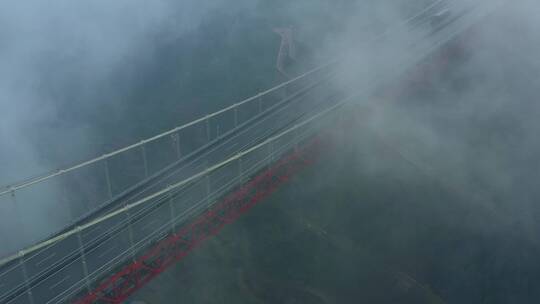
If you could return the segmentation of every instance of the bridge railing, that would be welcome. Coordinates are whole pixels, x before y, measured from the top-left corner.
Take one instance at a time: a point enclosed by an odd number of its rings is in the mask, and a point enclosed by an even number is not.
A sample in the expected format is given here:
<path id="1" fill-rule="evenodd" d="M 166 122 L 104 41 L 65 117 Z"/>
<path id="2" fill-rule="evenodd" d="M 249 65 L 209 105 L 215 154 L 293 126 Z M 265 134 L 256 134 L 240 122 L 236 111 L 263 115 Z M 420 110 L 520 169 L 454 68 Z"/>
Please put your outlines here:
<path id="1" fill-rule="evenodd" d="M 206 210 L 233 188 L 246 182 L 257 172 L 280 158 L 294 148 L 328 122 L 328 116 L 324 119 L 316 119 L 338 109 L 332 107 L 242 152 L 205 171 L 180 186 L 177 185 L 147 200 L 142 204 L 120 211 L 115 216 L 101 221 L 116 229 L 104 233 L 108 236 L 98 243 L 85 241 L 85 235 L 91 228 L 80 227 L 63 236 L 61 240 L 33 253 L 23 256 L 6 272 L 0 274 L 0 283 L 16 293 L 4 302 L 0 292 L 0 303 L 59 303 L 71 298 L 82 290 L 90 290 L 96 280 L 111 272 L 127 261 L 136 259 L 143 250 L 158 240 L 176 231 L 190 219 Z M 39 264 L 45 264 L 48 268 L 43 268 Z M 7 286 L 11 281 L 14 286 Z M 1 280 L 9 277 L 12 280 Z M 149 211 L 148 205 L 153 206 Z M 41 275 L 42 279 L 36 280 Z"/>
<path id="2" fill-rule="evenodd" d="M 15 250 L 33 243 L 105 206 L 150 177 L 171 165 L 191 157 L 201 149 L 241 126 L 256 115 L 261 113 L 281 100 L 287 95 L 304 87 L 329 70 L 330 64 L 316 68 L 297 77 L 242 101 L 183 125 L 131 145 L 78 164 L 29 180 L 6 187 L 0 191 L 0 211 L 13 219 L 0 224 L 0 228 L 7 229 L 17 226 L 20 230 L 16 239 L 0 239 L 4 243 L 3 250 Z M 46 218 L 40 214 L 46 210 L 56 210 Z"/>
<path id="3" fill-rule="evenodd" d="M 234 164 L 227 162 L 215 168 L 214 163 L 206 164 L 212 168 L 208 171 L 204 186 L 200 177 L 187 176 L 190 182 L 172 192 L 167 189 L 155 197 L 142 197 L 139 205 L 120 210 L 113 216 L 86 224 L 82 227 L 71 227 L 65 232 L 22 250 L 19 255 L 14 255 L 0 261 L 1 270 L 0 279 L 0 303 L 4 303 L 4 299 L 10 302 L 22 299 L 48 299 L 48 295 L 62 294 L 66 290 L 80 290 L 80 273 L 76 269 L 82 269 L 85 283 L 90 282 L 106 273 L 123 261 L 127 251 L 134 253 L 160 236 L 153 233 L 156 224 L 167 221 L 162 218 L 158 220 L 151 215 L 158 214 L 162 215 L 165 209 L 161 204 L 166 192 L 175 193 L 181 203 L 173 209 L 183 217 L 177 217 L 178 222 L 184 220 L 200 209 L 203 197 L 214 199 L 230 189 L 236 181 Z M 279 130 L 281 120 L 276 119 L 298 111 L 289 111 L 269 98 L 267 104 L 263 101 L 257 105 L 256 112 L 262 111 L 267 122 Z M 244 154 L 242 159 L 238 159 L 238 166 L 248 174 L 261 163 L 259 159 L 265 156 L 266 151 L 259 147 Z M 294 104 L 297 97 L 301 95 L 305 85 L 312 86 L 320 81 L 306 80 L 305 83 L 295 83 L 295 88 L 287 87 L 288 90 L 299 90 L 287 93 L 287 99 L 282 95 L 275 96 L 282 99 L 279 103 Z M 268 129 L 263 128 L 265 138 L 256 137 L 243 143 L 246 147 L 237 147 L 235 151 L 244 151 L 254 145 L 252 140 L 259 141 L 272 135 L 267 133 Z M 278 155 L 283 147 L 268 145 L 272 155 Z M 313 105 L 313 99 L 301 98 L 305 104 L 309 100 Z M 83 269 L 78 267 L 79 262 L 85 261 Z M 247 120 L 239 123 L 234 129 L 241 127 Z M 196 168 L 198 175 L 205 168 Z M 254 120 L 260 122 L 261 118 L 256 115 Z M 274 116 L 268 117 L 268 110 Z M 155 203 L 160 206 L 153 210 Z M 278 111 L 270 111 L 277 106 Z M 220 158 L 213 162 L 220 162 Z M 165 189 L 157 188 L 156 191 Z"/>

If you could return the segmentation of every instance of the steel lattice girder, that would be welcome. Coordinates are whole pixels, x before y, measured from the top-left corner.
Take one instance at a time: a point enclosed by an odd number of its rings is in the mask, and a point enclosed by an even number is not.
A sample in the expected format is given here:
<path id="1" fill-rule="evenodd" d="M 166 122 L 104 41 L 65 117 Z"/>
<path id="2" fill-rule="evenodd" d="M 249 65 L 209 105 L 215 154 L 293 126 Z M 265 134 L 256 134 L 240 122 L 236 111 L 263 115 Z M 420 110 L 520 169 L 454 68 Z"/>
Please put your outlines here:
<path id="1" fill-rule="evenodd" d="M 176 262 L 188 255 L 191 251 L 208 238 L 218 233 L 226 225 L 232 223 L 263 199 L 275 192 L 278 187 L 290 179 L 290 177 L 305 167 L 316 161 L 321 144 L 319 140 L 315 139 L 283 158 L 227 196 L 220 202 L 198 217 L 190 224 L 185 226 L 176 233 L 170 235 L 158 243 L 145 254 L 113 275 L 107 278 L 92 291 L 74 302 L 78 304 L 105 303 L 120 303 Z"/>

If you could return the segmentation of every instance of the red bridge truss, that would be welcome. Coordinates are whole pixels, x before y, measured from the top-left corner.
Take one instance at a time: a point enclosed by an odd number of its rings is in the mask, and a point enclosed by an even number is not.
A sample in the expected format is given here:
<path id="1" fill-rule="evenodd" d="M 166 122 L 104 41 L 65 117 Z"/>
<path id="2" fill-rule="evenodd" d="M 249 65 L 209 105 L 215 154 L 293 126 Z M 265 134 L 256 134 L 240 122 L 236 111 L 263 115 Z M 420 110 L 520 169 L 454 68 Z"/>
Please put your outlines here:
<path id="1" fill-rule="evenodd" d="M 254 177 L 249 181 L 228 195 L 219 203 L 197 217 L 194 221 L 180 229 L 177 233 L 170 235 L 153 246 L 143 255 L 113 275 L 104 279 L 94 290 L 74 302 L 77 304 L 104 303 L 120 303 L 168 268 L 185 257 L 206 239 L 219 233 L 224 226 L 233 222 L 257 204 L 277 190 L 279 186 L 288 181 L 292 176 L 318 159 L 321 145 L 319 140 L 315 139 L 290 153 Z"/>

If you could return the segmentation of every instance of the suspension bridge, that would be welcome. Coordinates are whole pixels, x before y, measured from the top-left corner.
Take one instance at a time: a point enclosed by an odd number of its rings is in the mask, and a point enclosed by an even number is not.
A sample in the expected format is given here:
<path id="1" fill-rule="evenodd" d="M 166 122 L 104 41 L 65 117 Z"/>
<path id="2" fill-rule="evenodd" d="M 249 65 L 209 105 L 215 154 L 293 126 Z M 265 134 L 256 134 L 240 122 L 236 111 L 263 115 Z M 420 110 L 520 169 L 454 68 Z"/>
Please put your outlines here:
<path id="1" fill-rule="evenodd" d="M 343 72 L 355 57 L 344 55 L 279 85 L 213 113 L 134 144 L 80 163 L 0 189 L 0 203 L 31 206 L 45 200 L 62 200 L 77 203 L 89 201 L 84 209 L 72 209 L 72 218 L 62 223 L 58 228 L 43 235 L 20 223 L 26 235 L 39 235 L 38 239 L 27 237 L 19 250 L 0 259 L 0 303 L 120 303 L 174 263 L 187 255 L 206 239 L 218 232 L 272 193 L 298 171 L 316 162 L 318 153 L 327 143 L 324 134 L 336 126 L 336 122 L 347 114 L 350 106 L 368 99 L 375 88 L 399 76 L 488 14 L 497 6 L 493 3 L 450 4 L 445 1 L 435 1 L 407 20 L 385 30 L 371 44 L 385 48 L 396 40 L 403 49 L 402 55 L 372 71 L 375 76 L 367 79 Z M 80 193 L 92 193 L 82 199 Z"/>

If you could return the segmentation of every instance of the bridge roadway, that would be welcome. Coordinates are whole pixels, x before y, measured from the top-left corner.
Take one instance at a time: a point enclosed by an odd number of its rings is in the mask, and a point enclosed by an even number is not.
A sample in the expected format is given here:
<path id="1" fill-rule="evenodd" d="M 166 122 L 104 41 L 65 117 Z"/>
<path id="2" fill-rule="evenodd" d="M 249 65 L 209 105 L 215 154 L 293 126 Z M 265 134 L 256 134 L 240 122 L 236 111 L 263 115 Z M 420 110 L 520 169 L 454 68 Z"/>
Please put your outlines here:
<path id="1" fill-rule="evenodd" d="M 236 154 L 293 124 L 304 117 L 317 112 L 340 99 L 342 94 L 334 92 L 331 88 L 329 75 L 326 73 L 299 90 L 229 132 L 224 134 L 172 165 L 118 196 L 106 206 L 81 221 L 85 222 L 124 205 L 125 203 L 135 201 L 164 188 L 169 185 L 194 175 L 207 167 Z M 74 269 L 69 272 L 70 264 L 75 268 L 81 268 L 75 261 L 81 258 L 78 235 L 64 240 L 25 258 L 26 275 L 31 283 L 33 297 L 46 303 L 75 285 L 79 286 L 83 278 L 72 273 L 83 273 Z M 133 223 L 142 219 L 160 205 L 155 202 L 139 207 L 132 211 L 130 220 L 125 217 L 119 217 L 99 224 L 80 234 L 80 240 L 84 246 L 85 256 L 89 274 L 98 277 L 112 266 L 115 261 L 128 257 L 129 237 L 118 237 L 124 230 L 129 222 Z M 19 303 L 18 299 L 26 300 L 23 271 L 19 260 L 3 267 L 10 268 L 7 272 L 2 273 L 0 281 L 2 303 Z M 188 194 L 183 197 L 185 209 L 197 204 L 206 197 L 206 189 L 201 189 L 201 183 L 195 183 L 183 189 Z M 133 242 L 138 243 L 162 224 L 159 216 L 154 216 L 150 222 L 133 226 Z M 211 176 L 210 181 L 212 188 L 223 191 L 230 182 L 227 178 L 228 174 L 220 171 L 219 175 Z M 260 159 L 247 157 L 242 161 L 246 171 L 257 164 Z M 15 296 L 16 301 L 4 302 L 3 298 L 10 299 Z M 163 214 L 161 219 L 168 219 L 170 214 Z M 198 207 L 204 208 L 205 204 Z"/>
<path id="2" fill-rule="evenodd" d="M 71 236 L 44 249 L 2 266 L 0 277 L 0 303 L 32 303 L 32 298 L 34 303 L 59 303 L 68 299 L 79 290 L 89 286 L 94 280 L 111 271 L 114 267 L 137 253 L 135 249 L 140 249 L 150 242 L 155 241 L 171 230 L 163 227 L 162 222 L 170 218 L 170 214 L 164 214 L 164 196 L 154 201 L 131 210 L 129 214 L 112 218 L 76 235 Z M 203 147 L 132 188 L 117 196 L 114 201 L 81 221 L 84 222 L 117 208 L 127 202 L 135 201 L 165 187 L 170 184 L 199 172 L 207 166 L 236 154 L 289 126 L 340 101 L 344 96 L 341 90 L 336 91 L 330 80 L 332 73 L 326 72 L 313 79 L 290 95 L 234 129 L 216 138 Z M 182 199 L 187 216 L 197 213 L 197 210 L 188 210 L 194 206 L 200 211 L 208 206 L 208 182 L 216 190 L 212 196 L 216 198 L 230 187 L 229 175 L 220 170 L 220 173 L 180 189 L 183 193 Z M 457 28 L 464 27 L 454 20 L 446 24 L 455 29 L 442 28 L 434 34 L 441 36 L 441 41 L 450 39 L 446 35 L 455 35 Z M 259 165 L 260 159 L 246 157 L 241 164 L 246 170 Z M 237 168 L 230 167 L 230 171 L 237 172 Z M 85 251 L 80 251 L 81 243 Z M 84 259 L 85 268 L 81 266 Z"/>

